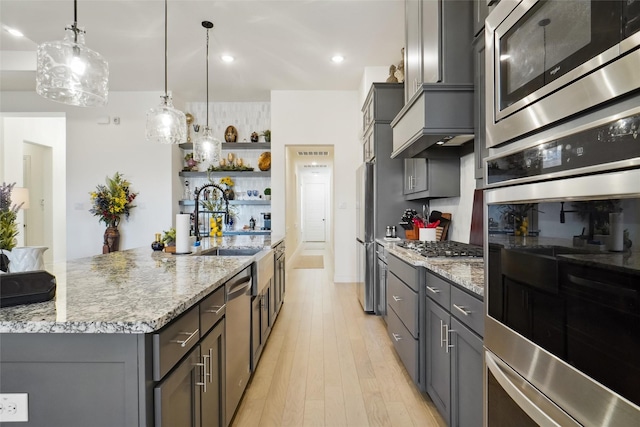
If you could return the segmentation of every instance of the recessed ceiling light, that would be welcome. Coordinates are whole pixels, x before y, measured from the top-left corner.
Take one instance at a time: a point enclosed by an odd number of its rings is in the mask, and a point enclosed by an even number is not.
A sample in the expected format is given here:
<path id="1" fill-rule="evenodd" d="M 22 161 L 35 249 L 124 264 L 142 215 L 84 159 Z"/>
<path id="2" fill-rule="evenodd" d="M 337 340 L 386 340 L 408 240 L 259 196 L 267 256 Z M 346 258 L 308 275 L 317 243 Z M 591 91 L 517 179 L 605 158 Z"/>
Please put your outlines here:
<path id="1" fill-rule="evenodd" d="M 340 63 L 344 61 L 344 57 L 341 55 L 335 55 L 330 59 L 335 63 Z"/>
<path id="2" fill-rule="evenodd" d="M 317 161 L 316 163 L 315 161 L 311 163 L 314 167 L 315 166 L 317 165 Z"/>
<path id="3" fill-rule="evenodd" d="M 234 61 L 235 58 L 233 56 L 229 55 L 222 55 L 221 57 L 222 61 L 229 63 Z"/>
<path id="4" fill-rule="evenodd" d="M 24 36 L 23 33 L 18 30 L 12 28 L 6 27 L 7 32 L 8 32 L 12 35 L 16 37 L 22 37 Z"/>

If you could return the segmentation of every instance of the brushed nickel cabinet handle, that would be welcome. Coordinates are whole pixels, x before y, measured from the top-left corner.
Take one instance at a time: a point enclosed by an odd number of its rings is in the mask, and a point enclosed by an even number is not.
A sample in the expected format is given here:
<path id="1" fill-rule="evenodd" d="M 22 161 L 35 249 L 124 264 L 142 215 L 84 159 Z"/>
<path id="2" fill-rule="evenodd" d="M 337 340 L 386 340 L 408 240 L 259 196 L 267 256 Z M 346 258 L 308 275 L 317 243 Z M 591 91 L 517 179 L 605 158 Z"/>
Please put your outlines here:
<path id="1" fill-rule="evenodd" d="M 466 310 L 464 306 L 459 306 L 455 304 L 453 304 L 453 307 L 466 316 L 469 316 L 472 312 L 473 311 Z"/>
<path id="2" fill-rule="evenodd" d="M 402 301 L 402 298 L 401 298 L 397 296 L 393 295 L 392 298 L 395 299 L 393 300 L 397 302 Z"/>
<path id="3" fill-rule="evenodd" d="M 196 329 L 193 333 L 187 332 L 181 332 L 178 334 L 183 335 L 188 335 L 188 337 L 184 340 L 171 340 L 170 342 L 176 343 L 180 344 L 181 347 L 185 347 L 188 342 L 195 336 L 199 333 L 199 329 Z"/>
<path id="4" fill-rule="evenodd" d="M 402 338 L 399 334 L 393 333 L 392 334 L 392 335 L 395 341 L 397 342 L 401 340 Z"/>
<path id="5" fill-rule="evenodd" d="M 427 290 L 428 290 L 433 293 L 435 294 L 440 293 L 440 290 L 436 288 L 432 287 L 426 286 Z"/>
<path id="6" fill-rule="evenodd" d="M 209 309 L 205 310 L 205 312 L 210 313 L 218 314 L 223 310 L 226 308 L 226 304 L 221 305 L 223 306 L 219 306 L 215 305 L 210 307 Z"/>

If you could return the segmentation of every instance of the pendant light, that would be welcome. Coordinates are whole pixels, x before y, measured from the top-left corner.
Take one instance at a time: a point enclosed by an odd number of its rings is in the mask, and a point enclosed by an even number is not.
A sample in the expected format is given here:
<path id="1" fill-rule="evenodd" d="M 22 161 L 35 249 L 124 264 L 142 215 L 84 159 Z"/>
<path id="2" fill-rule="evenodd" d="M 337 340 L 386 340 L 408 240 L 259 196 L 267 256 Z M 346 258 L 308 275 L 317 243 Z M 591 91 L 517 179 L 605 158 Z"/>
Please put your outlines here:
<path id="1" fill-rule="evenodd" d="M 179 144 L 185 142 L 187 138 L 186 117 L 184 113 L 174 108 L 172 103 L 172 99 L 167 87 L 167 61 L 168 57 L 167 52 L 167 0 L 165 0 L 164 55 L 164 68 L 165 94 L 161 97 L 162 101 L 158 107 L 152 108 L 147 112 L 146 133 L 146 139 L 165 144 Z"/>
<path id="2" fill-rule="evenodd" d="M 221 141 L 213 137 L 209 124 L 209 29 L 213 28 L 213 23 L 203 20 L 202 25 L 206 30 L 206 125 L 203 130 L 202 134 L 198 137 L 194 143 L 194 157 L 197 162 L 208 162 L 211 164 L 218 164 L 221 157 Z"/>
<path id="3" fill-rule="evenodd" d="M 86 47 L 84 39 L 85 31 L 77 25 L 77 0 L 74 0 L 74 22 L 69 26 L 65 27 L 65 39 L 61 41 L 46 42 L 41 44 L 37 47 L 36 93 L 44 97 L 65 104 L 84 107 L 98 107 L 106 105 L 108 96 L 108 63 L 100 54 Z"/>

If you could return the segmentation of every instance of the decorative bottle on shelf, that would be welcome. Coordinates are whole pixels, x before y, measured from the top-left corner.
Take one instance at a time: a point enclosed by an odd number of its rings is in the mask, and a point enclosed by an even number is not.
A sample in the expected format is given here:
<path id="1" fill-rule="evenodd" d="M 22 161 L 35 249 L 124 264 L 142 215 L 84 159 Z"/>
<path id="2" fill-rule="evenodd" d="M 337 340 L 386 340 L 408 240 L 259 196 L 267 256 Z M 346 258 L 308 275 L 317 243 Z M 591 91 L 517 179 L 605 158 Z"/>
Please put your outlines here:
<path id="1" fill-rule="evenodd" d="M 155 251 L 162 251 L 164 248 L 164 244 L 161 239 L 161 233 L 155 233 L 155 241 L 151 244 L 151 248 Z"/>

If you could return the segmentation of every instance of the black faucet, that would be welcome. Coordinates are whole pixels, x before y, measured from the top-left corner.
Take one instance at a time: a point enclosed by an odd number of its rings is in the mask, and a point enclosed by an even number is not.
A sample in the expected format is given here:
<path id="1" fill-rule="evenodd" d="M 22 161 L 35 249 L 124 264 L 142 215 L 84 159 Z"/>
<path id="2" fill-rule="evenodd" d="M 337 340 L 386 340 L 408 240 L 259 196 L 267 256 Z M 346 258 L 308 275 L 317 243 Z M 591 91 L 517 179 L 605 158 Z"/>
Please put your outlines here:
<path id="1" fill-rule="evenodd" d="M 194 224 L 196 241 L 200 241 L 199 224 L 199 202 L 200 192 L 206 188 L 212 187 L 220 191 L 225 202 L 225 211 L 217 212 L 213 213 L 223 213 L 225 216 L 225 225 L 228 221 L 229 215 L 229 201 L 227 195 L 223 189 L 219 185 L 212 183 L 206 184 L 199 188 L 197 186 L 195 189 L 195 199 Z"/>

